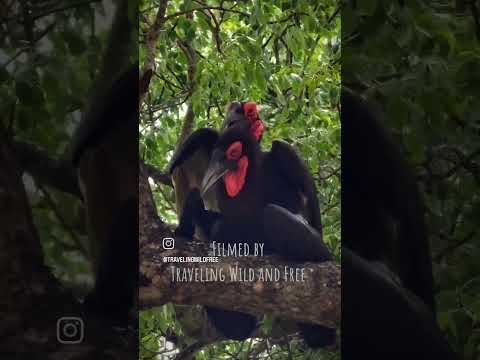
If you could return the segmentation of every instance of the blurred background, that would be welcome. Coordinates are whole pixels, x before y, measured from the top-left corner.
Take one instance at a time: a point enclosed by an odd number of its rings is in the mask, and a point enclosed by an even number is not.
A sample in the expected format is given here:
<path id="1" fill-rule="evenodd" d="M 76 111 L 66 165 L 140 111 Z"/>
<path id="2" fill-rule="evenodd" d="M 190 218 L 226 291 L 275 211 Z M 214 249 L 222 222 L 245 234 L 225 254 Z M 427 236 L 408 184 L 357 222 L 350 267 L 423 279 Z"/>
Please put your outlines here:
<path id="1" fill-rule="evenodd" d="M 438 321 L 453 348 L 465 359 L 478 359 L 480 355 L 480 238 L 478 223 L 480 216 L 480 103 L 478 99 L 480 79 L 480 29 L 478 1 L 424 1 L 415 0 L 383 3 L 375 1 L 348 2 L 342 9 L 342 85 L 360 93 L 385 114 L 384 119 L 415 170 L 426 207 L 426 217 L 433 261 Z"/>

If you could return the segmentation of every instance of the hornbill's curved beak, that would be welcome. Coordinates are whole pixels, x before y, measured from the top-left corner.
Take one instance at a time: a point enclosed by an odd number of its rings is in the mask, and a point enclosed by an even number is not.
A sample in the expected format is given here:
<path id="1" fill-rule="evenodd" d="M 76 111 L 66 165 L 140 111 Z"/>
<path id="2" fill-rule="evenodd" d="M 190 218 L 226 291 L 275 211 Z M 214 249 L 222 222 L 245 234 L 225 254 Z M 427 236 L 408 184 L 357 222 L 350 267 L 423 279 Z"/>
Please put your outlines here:
<path id="1" fill-rule="evenodd" d="M 209 164 L 202 181 L 201 188 L 201 196 L 203 197 L 205 193 L 225 175 L 228 171 L 233 170 L 237 168 L 237 162 L 233 160 L 227 160 L 224 153 L 222 150 L 216 149 L 212 154 Z"/>

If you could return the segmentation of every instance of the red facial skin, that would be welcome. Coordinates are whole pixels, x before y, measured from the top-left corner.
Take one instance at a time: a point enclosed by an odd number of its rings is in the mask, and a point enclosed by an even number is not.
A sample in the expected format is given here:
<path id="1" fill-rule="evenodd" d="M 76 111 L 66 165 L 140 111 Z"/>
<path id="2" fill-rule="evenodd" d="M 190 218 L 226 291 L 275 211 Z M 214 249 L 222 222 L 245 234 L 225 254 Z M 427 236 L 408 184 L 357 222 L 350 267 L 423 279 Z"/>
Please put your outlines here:
<path id="1" fill-rule="evenodd" d="M 229 197 L 233 197 L 237 196 L 242 189 L 245 183 L 248 165 L 248 160 L 247 156 L 241 156 L 243 147 L 242 143 L 240 141 L 236 141 L 230 145 L 226 152 L 226 156 L 228 160 L 233 160 L 237 161 L 238 166 L 236 170 L 231 170 L 227 172 L 224 176 L 224 181 L 227 193 Z"/>
<path id="2" fill-rule="evenodd" d="M 259 141 L 265 129 L 262 122 L 259 120 L 257 120 L 251 125 L 250 130 L 256 139 L 258 141 Z"/>
<path id="3" fill-rule="evenodd" d="M 233 160 L 237 161 L 237 169 L 228 171 L 224 176 L 226 191 L 229 197 L 236 197 L 245 184 L 246 176 L 249 162 L 247 156 L 241 156 L 243 147 L 241 142 L 237 141 L 230 145 L 226 152 L 226 156 L 228 160 Z M 259 141 L 265 129 L 257 110 L 256 102 L 248 102 L 243 105 L 244 113 L 250 124 L 250 131 L 258 142 Z"/>
<path id="4" fill-rule="evenodd" d="M 256 139 L 258 141 L 259 141 L 265 129 L 261 120 L 258 113 L 256 103 L 254 102 L 248 102 L 243 105 L 243 109 L 246 117 L 250 123 L 251 124 L 250 129 L 250 130 Z"/>

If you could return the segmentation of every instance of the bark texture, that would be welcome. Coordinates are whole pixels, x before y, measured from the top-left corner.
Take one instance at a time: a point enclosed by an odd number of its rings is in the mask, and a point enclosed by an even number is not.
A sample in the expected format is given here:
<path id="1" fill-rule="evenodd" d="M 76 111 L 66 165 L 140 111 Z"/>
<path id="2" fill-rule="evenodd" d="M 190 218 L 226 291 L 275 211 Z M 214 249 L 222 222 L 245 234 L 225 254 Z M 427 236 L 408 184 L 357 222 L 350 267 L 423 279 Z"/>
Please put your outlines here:
<path id="1" fill-rule="evenodd" d="M 303 264 L 287 262 L 275 256 L 256 257 L 252 256 L 240 257 L 221 257 L 217 263 L 178 263 L 164 262 L 164 257 L 208 256 L 209 248 L 204 243 L 184 243 L 184 239 L 175 239 L 182 248 L 164 251 L 160 237 L 155 236 L 141 252 L 140 274 L 145 280 L 139 292 L 141 309 L 162 305 L 168 302 L 179 304 L 198 304 L 256 314 L 272 314 L 283 318 L 335 327 L 340 325 L 341 299 L 341 285 L 340 266 L 332 262 Z M 241 282 L 230 277 L 230 271 L 237 267 L 252 272 L 253 277 Z M 279 280 L 263 281 L 258 278 L 268 269 L 277 269 L 280 276 Z M 208 281 L 215 272 L 224 272 L 225 281 Z M 291 276 L 290 269 L 299 271 Z M 303 282 L 300 272 L 304 268 Z M 183 281 L 179 281 L 178 274 L 183 277 Z M 288 277 L 284 275 L 286 267 Z M 172 265 L 175 269 L 172 276 Z"/>

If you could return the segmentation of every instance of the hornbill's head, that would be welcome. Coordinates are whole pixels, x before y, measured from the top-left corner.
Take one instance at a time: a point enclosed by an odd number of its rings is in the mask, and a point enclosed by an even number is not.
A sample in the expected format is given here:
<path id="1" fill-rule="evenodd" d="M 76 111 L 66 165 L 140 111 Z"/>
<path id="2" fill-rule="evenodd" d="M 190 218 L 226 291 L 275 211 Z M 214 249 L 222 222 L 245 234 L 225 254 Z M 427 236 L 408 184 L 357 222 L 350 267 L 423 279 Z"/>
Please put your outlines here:
<path id="1" fill-rule="evenodd" d="M 260 153 L 260 147 L 254 135 L 244 127 L 238 126 L 233 126 L 224 131 L 218 140 L 211 155 L 209 165 L 202 182 L 202 195 L 206 193 L 212 186 L 222 179 L 227 193 L 229 197 L 236 197 L 245 186 L 249 168 L 251 169 L 253 164 L 257 160 Z"/>
<path id="2" fill-rule="evenodd" d="M 225 120 L 222 126 L 222 130 L 232 127 L 233 125 L 242 127 L 246 127 L 251 132 L 258 142 L 260 142 L 263 133 L 265 129 L 257 111 L 257 106 L 255 102 L 231 102 L 228 106 Z"/>

